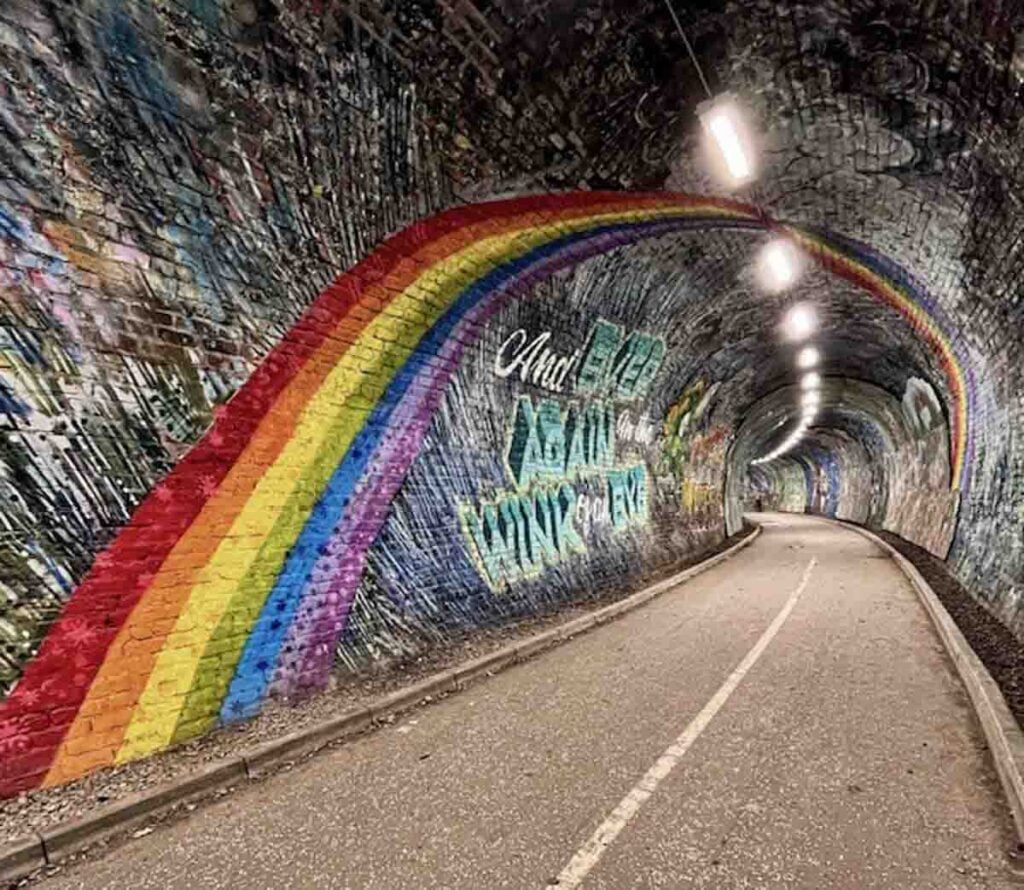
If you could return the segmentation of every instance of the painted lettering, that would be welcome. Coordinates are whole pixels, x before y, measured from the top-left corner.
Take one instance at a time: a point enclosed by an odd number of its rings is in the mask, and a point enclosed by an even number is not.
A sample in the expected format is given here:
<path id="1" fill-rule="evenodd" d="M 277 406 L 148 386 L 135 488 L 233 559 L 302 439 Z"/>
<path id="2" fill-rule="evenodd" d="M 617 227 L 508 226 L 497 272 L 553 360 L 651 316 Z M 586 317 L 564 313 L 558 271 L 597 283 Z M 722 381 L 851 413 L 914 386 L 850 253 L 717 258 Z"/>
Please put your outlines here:
<path id="1" fill-rule="evenodd" d="M 521 328 L 513 332 L 500 346 L 494 360 L 494 372 L 500 378 L 505 379 L 518 372 L 520 381 L 561 393 L 564 389 L 566 379 L 581 356 L 578 350 L 568 355 L 560 354 L 549 348 L 548 344 L 552 337 L 551 331 L 542 332 L 531 340 L 526 330 Z"/>

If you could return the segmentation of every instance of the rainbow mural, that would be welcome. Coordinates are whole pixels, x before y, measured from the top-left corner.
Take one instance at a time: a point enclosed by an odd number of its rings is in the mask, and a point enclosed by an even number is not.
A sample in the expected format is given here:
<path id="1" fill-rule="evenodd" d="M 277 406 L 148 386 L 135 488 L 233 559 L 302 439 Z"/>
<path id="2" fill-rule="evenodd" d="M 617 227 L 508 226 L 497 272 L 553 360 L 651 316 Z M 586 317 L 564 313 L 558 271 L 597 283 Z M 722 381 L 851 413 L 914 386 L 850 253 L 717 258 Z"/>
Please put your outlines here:
<path id="1" fill-rule="evenodd" d="M 453 209 L 411 225 L 338 279 L 314 302 L 234 397 L 218 411 L 211 429 L 152 491 L 78 586 L 0 711 L 0 795 L 63 782 L 97 768 L 141 757 L 221 723 L 253 715 L 271 693 L 293 697 L 324 686 L 370 550 L 426 434 L 450 377 L 493 313 L 555 271 L 626 244 L 683 230 L 782 228 L 828 268 L 900 312 L 933 350 L 947 377 L 954 487 L 966 484 L 972 385 L 941 313 L 918 283 L 891 262 L 855 242 L 774 222 L 753 206 L 724 200 L 669 193 L 586 193 L 516 198 Z"/>

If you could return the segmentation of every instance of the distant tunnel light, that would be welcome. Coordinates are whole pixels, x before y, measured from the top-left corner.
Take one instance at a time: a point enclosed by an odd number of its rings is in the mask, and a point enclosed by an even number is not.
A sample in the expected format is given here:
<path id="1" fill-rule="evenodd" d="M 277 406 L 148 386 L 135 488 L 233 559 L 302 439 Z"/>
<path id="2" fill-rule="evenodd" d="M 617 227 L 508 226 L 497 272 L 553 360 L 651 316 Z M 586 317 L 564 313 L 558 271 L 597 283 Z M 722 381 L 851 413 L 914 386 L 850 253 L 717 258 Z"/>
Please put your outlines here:
<path id="1" fill-rule="evenodd" d="M 792 307 L 785 317 L 783 324 L 786 334 L 791 340 L 802 340 L 807 338 L 815 329 L 817 325 L 817 320 L 814 310 L 806 304 L 799 304 Z"/>
<path id="2" fill-rule="evenodd" d="M 779 292 L 791 286 L 798 279 L 801 263 L 797 248 L 785 238 L 777 238 L 765 244 L 760 253 L 758 272 L 761 286 L 770 292 Z"/>
<path id="3" fill-rule="evenodd" d="M 702 103 L 698 108 L 698 115 L 714 149 L 712 159 L 719 168 L 719 175 L 730 187 L 737 187 L 753 179 L 755 175 L 752 151 L 746 125 L 734 97 L 726 93 Z"/>
<path id="4" fill-rule="evenodd" d="M 801 380 L 801 388 L 804 390 L 815 390 L 820 386 L 821 378 L 817 372 L 812 371 L 805 374 Z"/>
<path id="5" fill-rule="evenodd" d="M 809 396 L 814 398 L 814 404 L 810 409 L 805 405 L 802 415 L 796 425 L 790 432 L 773 450 L 749 461 L 753 465 L 759 465 L 771 462 L 786 454 L 798 445 L 802 440 L 815 416 L 818 396 L 816 390 L 805 394 L 805 400 Z M 783 422 L 790 422 L 790 418 L 786 417 Z"/>
<path id="6" fill-rule="evenodd" d="M 815 367 L 820 362 L 820 354 L 818 349 L 812 346 L 804 347 L 798 354 L 797 359 L 797 366 L 801 369 L 807 369 Z"/>

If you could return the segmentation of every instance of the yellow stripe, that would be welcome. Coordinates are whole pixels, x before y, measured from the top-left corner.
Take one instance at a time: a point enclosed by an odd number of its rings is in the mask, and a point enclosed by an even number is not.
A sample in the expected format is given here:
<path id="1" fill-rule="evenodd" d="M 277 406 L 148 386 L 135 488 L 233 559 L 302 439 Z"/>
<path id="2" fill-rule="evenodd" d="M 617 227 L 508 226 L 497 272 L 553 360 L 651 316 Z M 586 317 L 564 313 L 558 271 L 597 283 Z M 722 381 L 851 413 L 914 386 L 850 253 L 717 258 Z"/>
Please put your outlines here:
<path id="1" fill-rule="evenodd" d="M 168 745 L 209 638 L 239 592 L 238 588 L 280 518 L 286 525 L 276 531 L 291 542 L 304 525 L 323 487 L 396 371 L 413 351 L 424 327 L 434 322 L 458 292 L 504 261 L 563 235 L 602 225 L 707 212 L 742 218 L 745 214 L 700 205 L 603 214 L 526 229 L 482 240 L 428 269 L 371 322 L 333 370 L 301 414 L 292 438 L 261 480 L 208 564 L 204 567 L 155 664 L 118 753 L 117 763 L 141 756 Z M 286 545 L 245 595 L 263 601 L 286 558 Z"/>

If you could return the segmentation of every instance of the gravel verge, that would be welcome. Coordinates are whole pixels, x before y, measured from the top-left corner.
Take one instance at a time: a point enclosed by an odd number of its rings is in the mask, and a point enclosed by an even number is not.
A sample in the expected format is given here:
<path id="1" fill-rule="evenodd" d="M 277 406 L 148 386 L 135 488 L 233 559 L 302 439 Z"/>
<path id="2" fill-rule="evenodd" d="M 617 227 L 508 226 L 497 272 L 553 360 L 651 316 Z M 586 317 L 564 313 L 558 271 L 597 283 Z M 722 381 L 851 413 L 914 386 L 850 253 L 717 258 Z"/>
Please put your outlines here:
<path id="1" fill-rule="evenodd" d="M 277 739 L 413 684 L 437 672 L 485 655 L 510 643 L 576 619 L 724 551 L 753 532 L 748 525 L 741 532 L 689 558 L 668 564 L 633 580 L 629 587 L 611 588 L 586 600 L 568 603 L 550 612 L 498 627 L 480 629 L 441 648 L 427 649 L 415 657 L 378 663 L 359 673 L 336 671 L 324 693 L 297 703 L 270 701 L 260 715 L 248 721 L 222 728 L 143 760 L 101 770 L 76 781 L 53 788 L 35 790 L 0 802 L 0 847 L 33 832 L 45 832 L 122 799 L 236 756 L 240 751 Z"/>
<path id="2" fill-rule="evenodd" d="M 877 535 L 896 549 L 915 566 L 931 587 L 999 687 L 1014 718 L 1024 728 L 1024 647 L 1005 626 L 979 603 L 950 572 L 944 561 L 918 546 L 890 532 L 874 531 Z"/>

